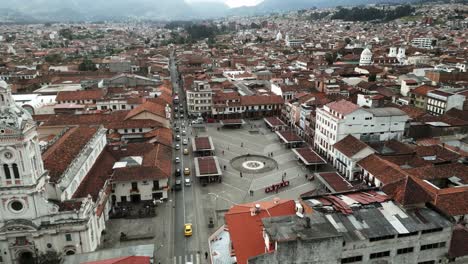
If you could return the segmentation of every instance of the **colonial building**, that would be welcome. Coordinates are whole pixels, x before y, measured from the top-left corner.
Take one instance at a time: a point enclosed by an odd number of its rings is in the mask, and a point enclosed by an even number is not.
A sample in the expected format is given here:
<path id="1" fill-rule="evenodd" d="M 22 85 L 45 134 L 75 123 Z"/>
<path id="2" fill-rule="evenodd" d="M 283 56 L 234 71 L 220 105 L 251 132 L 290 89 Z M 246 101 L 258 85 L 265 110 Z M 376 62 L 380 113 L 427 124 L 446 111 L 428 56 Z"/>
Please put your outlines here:
<path id="1" fill-rule="evenodd" d="M 187 101 L 187 112 L 191 115 L 198 115 L 207 114 L 211 113 L 212 105 L 212 99 L 213 93 L 209 83 L 202 81 L 194 81 L 193 85 L 186 91 Z"/>
<path id="2" fill-rule="evenodd" d="M 396 108 L 388 107 L 367 109 L 361 108 L 357 105 L 345 100 L 330 103 L 321 108 L 318 108 L 316 112 L 316 125 L 314 143 L 315 148 L 329 159 L 334 160 L 334 152 L 333 145 L 348 135 L 352 135 L 362 141 L 367 142 L 385 141 L 391 139 L 402 139 L 405 129 L 406 123 L 409 118 L 404 112 Z"/>
<path id="3" fill-rule="evenodd" d="M 96 249 L 99 244 L 101 232 L 105 227 L 103 213 L 105 205 L 105 201 L 99 213 L 96 205 L 103 201 L 102 193 L 96 191 L 95 204 L 91 196 L 87 195 L 72 198 L 72 195 L 86 176 L 86 172 L 81 170 L 88 159 L 92 159 L 94 151 L 87 153 L 80 153 L 77 158 L 85 158 L 79 163 L 66 163 L 61 165 L 62 170 L 57 169 L 52 177 L 43 163 L 35 123 L 29 113 L 15 104 L 7 83 L 0 81 L 0 162 L 2 168 L 0 172 L 0 250 L 1 254 L 0 262 L 8 264 L 19 263 L 30 263 L 40 254 L 47 251 L 54 251 L 65 254 L 71 254 L 92 251 Z M 105 145 L 105 137 L 100 128 L 95 128 L 88 133 L 96 142 L 88 142 L 97 147 Z M 66 155 L 60 156 L 56 153 L 56 163 L 60 163 L 63 158 L 70 158 Z M 52 188 L 56 191 L 54 195 L 50 196 Z M 51 183 L 53 178 L 61 182 Z M 90 169 L 94 161 L 89 161 Z M 62 144 L 59 139 L 55 144 Z M 99 141 L 101 133 L 104 137 Z M 57 147 L 54 143 L 51 148 Z"/>

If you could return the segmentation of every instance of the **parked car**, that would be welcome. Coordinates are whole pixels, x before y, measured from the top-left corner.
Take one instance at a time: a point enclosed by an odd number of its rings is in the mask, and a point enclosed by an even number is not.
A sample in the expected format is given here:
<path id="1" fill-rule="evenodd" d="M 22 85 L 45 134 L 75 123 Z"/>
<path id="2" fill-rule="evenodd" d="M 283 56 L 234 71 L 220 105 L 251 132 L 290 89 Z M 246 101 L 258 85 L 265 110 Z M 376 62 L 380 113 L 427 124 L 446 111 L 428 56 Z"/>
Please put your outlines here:
<path id="1" fill-rule="evenodd" d="M 174 173 L 176 177 L 179 176 L 181 176 L 181 170 L 182 169 L 178 168 L 174 171 L 176 172 Z"/>
<path id="2" fill-rule="evenodd" d="M 189 174 L 190 176 L 190 170 L 187 166 L 185 169 L 184 167 L 184 175 L 188 176 Z"/>
<path id="3" fill-rule="evenodd" d="M 176 150 L 180 150 L 180 145 L 178 144 L 176 144 L 175 147 Z"/>
<path id="4" fill-rule="evenodd" d="M 175 130 L 175 132 L 178 132 L 176 133 L 180 132 L 180 128 L 178 127 L 176 127 Z"/>
<path id="5" fill-rule="evenodd" d="M 187 145 L 188 144 L 188 140 L 187 139 L 183 139 L 183 145 Z"/>
<path id="6" fill-rule="evenodd" d="M 175 160 L 176 163 L 180 163 L 180 158 L 178 157 L 176 157 Z"/>
<path id="7" fill-rule="evenodd" d="M 175 137 L 176 141 L 180 141 L 181 138 L 180 135 L 176 135 L 176 139 Z"/>
<path id="8" fill-rule="evenodd" d="M 189 153 L 188 149 L 186 148 L 184 148 L 183 153 L 184 155 L 188 155 Z"/>
<path id="9" fill-rule="evenodd" d="M 182 132 L 183 137 L 184 136 L 186 135 L 186 131 L 184 129 Z"/>

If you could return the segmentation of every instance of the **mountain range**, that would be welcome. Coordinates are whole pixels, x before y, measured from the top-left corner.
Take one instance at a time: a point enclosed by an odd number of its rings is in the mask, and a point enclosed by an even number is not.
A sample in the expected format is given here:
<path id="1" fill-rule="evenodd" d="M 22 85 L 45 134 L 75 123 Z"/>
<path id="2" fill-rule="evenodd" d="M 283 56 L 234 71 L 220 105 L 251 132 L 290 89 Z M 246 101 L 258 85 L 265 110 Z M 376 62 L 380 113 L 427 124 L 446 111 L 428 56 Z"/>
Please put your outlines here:
<path id="1" fill-rule="evenodd" d="M 1 4 L 0 10 L 0 22 L 19 22 L 76 21 L 121 20 L 131 19 L 135 18 L 153 20 L 185 20 L 211 18 L 235 15 L 247 15 L 264 14 L 274 12 L 280 12 L 317 7 L 331 7 L 339 5 L 345 6 L 350 5 L 356 5 L 374 3 L 404 3 L 412 1 L 404 0 L 265 0 L 256 6 L 246 7 L 230 8 L 225 4 L 218 2 L 202 2 L 188 3 L 182 0 L 72 0 L 9 0 Z"/>

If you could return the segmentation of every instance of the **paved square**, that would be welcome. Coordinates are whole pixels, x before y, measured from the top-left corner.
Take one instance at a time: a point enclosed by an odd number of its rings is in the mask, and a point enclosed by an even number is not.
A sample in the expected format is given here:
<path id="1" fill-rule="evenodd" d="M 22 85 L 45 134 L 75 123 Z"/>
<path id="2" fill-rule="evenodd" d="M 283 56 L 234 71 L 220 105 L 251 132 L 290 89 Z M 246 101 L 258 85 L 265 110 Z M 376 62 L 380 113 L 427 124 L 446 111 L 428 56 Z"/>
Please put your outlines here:
<path id="1" fill-rule="evenodd" d="M 297 155 L 281 141 L 276 133 L 267 128 L 263 120 L 253 121 L 246 120 L 246 124 L 241 128 L 224 128 L 219 124 L 206 124 L 206 131 L 199 131 L 198 136 L 211 136 L 215 149 L 215 154 L 218 158 L 223 175 L 222 183 L 213 183 L 201 189 L 202 198 L 205 216 L 216 216 L 219 223 L 215 223 L 218 227 L 222 221 L 222 213 L 227 210 L 234 204 L 245 203 L 260 200 L 268 200 L 277 197 L 284 199 L 296 199 L 302 194 L 314 190 L 317 185 L 314 181 L 308 181 L 304 175 L 324 171 L 336 171 L 328 164 L 319 166 L 316 171 L 314 165 L 309 169 L 302 163 L 298 161 Z M 276 192 L 265 193 L 265 188 L 274 184 L 280 183 L 283 179 L 290 182 L 289 186 L 280 189 Z"/>

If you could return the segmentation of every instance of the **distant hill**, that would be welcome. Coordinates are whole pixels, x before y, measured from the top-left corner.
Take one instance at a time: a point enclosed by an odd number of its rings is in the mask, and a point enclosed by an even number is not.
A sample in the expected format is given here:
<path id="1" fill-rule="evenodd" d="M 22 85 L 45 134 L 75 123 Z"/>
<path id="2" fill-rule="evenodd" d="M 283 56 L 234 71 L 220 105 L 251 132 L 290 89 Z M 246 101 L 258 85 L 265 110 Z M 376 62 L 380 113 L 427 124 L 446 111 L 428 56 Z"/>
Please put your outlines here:
<path id="1" fill-rule="evenodd" d="M 414 0 L 292 0 L 265 0 L 256 6 L 248 7 L 242 7 L 230 9 L 224 4 L 207 0 L 207 2 L 198 2 L 191 4 L 186 3 L 185 0 L 7 0 L 2 2 L 0 9 L 0 22 L 11 21 L 23 22 L 28 21 L 34 22 L 39 21 L 45 22 L 48 21 L 70 21 L 125 20 L 129 18 L 136 18 L 156 20 L 186 20 L 221 17 L 228 15 L 246 15 L 265 14 L 273 12 L 281 12 L 318 7 L 330 7 L 340 5 L 345 6 L 375 3 L 406 3 Z"/>
<path id="2" fill-rule="evenodd" d="M 397 3 L 397 4 L 414 2 L 418 0 L 265 0 L 259 4 L 255 6 L 249 7 L 243 7 L 235 8 L 231 9 L 229 13 L 232 15 L 247 15 L 262 14 L 274 12 L 281 12 L 312 8 L 315 7 L 320 8 L 342 6 L 350 6 L 370 4 L 385 3 Z"/>

